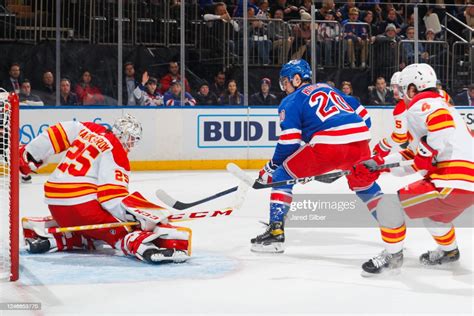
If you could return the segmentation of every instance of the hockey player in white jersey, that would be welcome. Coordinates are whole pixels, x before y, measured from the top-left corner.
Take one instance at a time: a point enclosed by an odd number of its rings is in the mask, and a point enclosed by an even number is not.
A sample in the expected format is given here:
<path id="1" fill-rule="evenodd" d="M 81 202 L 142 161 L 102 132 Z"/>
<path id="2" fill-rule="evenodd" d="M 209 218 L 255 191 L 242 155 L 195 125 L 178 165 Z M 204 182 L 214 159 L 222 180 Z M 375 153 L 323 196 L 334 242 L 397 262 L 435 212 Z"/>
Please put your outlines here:
<path id="1" fill-rule="evenodd" d="M 391 163 L 403 160 L 407 157 L 414 157 L 414 165 L 410 167 L 391 169 L 392 174 L 401 176 L 419 171 L 425 178 L 408 185 L 398 191 L 398 195 L 384 195 L 379 202 L 377 212 L 384 247 L 384 251 L 361 265 L 365 275 L 375 275 L 387 269 L 396 269 L 402 266 L 403 258 L 403 244 L 406 233 L 404 214 L 413 219 L 422 218 L 426 227 L 438 245 L 436 250 L 423 253 L 419 258 L 421 263 L 427 265 L 435 265 L 458 261 L 460 254 L 456 240 L 454 227 L 452 221 L 473 204 L 474 178 L 474 147 L 472 134 L 465 122 L 455 108 L 449 106 L 436 89 L 436 75 L 432 67 L 426 64 L 412 64 L 402 71 L 400 81 L 400 91 L 407 102 L 407 130 L 413 138 L 407 148 L 401 152 L 392 154 L 384 158 L 377 156 L 360 164 L 367 168 L 365 176 L 376 180 L 381 172 L 373 171 L 372 167 L 384 163 Z M 415 96 L 409 101 L 407 94 L 410 88 L 415 88 Z M 364 173 L 360 172 L 357 176 L 364 177 Z"/>
<path id="2" fill-rule="evenodd" d="M 391 135 L 380 140 L 378 144 L 374 147 L 373 152 L 374 155 L 379 155 L 383 157 L 387 156 L 391 151 L 398 151 L 405 148 L 408 144 L 408 140 L 406 116 L 406 112 L 407 108 L 404 99 L 400 97 L 399 88 L 399 81 L 401 72 L 395 72 L 392 76 L 390 83 L 391 88 L 393 92 L 394 98 L 397 102 L 394 108 L 392 113 L 393 117 L 393 126 Z"/>
<path id="3" fill-rule="evenodd" d="M 27 250 L 32 253 L 40 253 L 48 251 L 64 251 L 79 248 L 93 249 L 102 244 L 107 244 L 114 248 L 148 263 L 175 262 L 183 262 L 189 257 L 191 232 L 188 228 L 171 226 L 167 222 L 167 210 L 148 201 L 137 192 L 130 194 L 128 190 L 130 175 L 129 151 L 138 143 L 142 136 L 142 126 L 134 117 L 127 115 L 115 121 L 112 130 L 96 123 L 75 121 L 63 122 L 51 126 L 27 145 L 20 148 L 20 171 L 26 175 L 39 168 L 51 155 L 65 152 L 65 155 L 44 186 L 45 198 L 52 216 L 41 218 L 23 218 L 22 223 Z M 126 221 L 140 222 L 138 228 L 123 226 L 112 229 L 89 230 L 79 232 L 46 234 L 44 228 L 79 226 L 97 224 L 114 223 Z"/>

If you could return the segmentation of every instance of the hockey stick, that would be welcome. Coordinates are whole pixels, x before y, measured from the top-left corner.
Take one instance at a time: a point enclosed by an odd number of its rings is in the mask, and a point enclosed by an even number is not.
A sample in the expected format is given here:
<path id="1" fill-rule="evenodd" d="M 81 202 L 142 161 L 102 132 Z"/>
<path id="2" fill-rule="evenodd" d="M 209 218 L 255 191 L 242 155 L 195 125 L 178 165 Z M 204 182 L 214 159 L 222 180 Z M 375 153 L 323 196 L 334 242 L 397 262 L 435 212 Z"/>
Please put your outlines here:
<path id="1" fill-rule="evenodd" d="M 169 222 L 176 222 L 192 220 L 205 218 L 212 217 L 217 217 L 228 216 L 232 214 L 233 210 L 232 208 L 225 208 L 221 209 L 206 211 L 198 211 L 186 213 L 176 213 L 171 215 L 167 218 Z M 95 224 L 79 226 L 63 227 L 54 227 L 45 229 L 45 233 L 56 233 L 73 232 L 91 230 L 105 229 L 130 226 L 135 226 L 141 224 L 138 222 L 116 222 L 118 223 L 113 223 Z"/>
<path id="2" fill-rule="evenodd" d="M 230 188 L 210 196 L 197 201 L 187 203 L 185 202 L 179 201 L 175 199 L 168 194 L 163 190 L 160 189 L 155 192 L 155 195 L 164 203 L 173 208 L 178 210 L 182 210 L 210 201 L 234 192 L 238 190 L 238 186 Z"/>
<path id="3" fill-rule="evenodd" d="M 297 183 L 305 183 L 311 181 L 317 180 L 317 181 L 329 179 L 334 179 L 334 181 L 345 175 L 348 175 L 352 172 L 349 170 L 345 170 L 324 174 L 301 178 L 297 178 L 283 181 L 274 182 L 266 184 L 260 182 L 254 179 L 249 176 L 239 167 L 232 163 L 227 164 L 227 170 L 239 179 L 254 189 L 261 189 L 279 187 L 287 185 L 293 185 Z M 384 164 L 376 167 L 370 171 L 375 171 L 385 169 L 408 166 L 413 164 L 413 160 L 403 161 L 394 163 Z"/>

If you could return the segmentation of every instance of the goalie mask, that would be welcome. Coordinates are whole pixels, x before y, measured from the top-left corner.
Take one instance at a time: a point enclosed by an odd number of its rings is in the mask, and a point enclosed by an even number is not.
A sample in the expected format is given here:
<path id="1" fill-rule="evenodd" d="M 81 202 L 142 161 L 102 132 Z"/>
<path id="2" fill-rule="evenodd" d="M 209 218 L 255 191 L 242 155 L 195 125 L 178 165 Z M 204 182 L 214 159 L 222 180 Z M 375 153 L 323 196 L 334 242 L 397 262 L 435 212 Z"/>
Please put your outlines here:
<path id="1" fill-rule="evenodd" d="M 113 125 L 112 131 L 120 141 L 126 150 L 129 151 L 134 147 L 135 147 L 140 140 L 142 136 L 142 127 L 140 122 L 133 116 L 127 113 L 125 116 L 116 120 Z"/>

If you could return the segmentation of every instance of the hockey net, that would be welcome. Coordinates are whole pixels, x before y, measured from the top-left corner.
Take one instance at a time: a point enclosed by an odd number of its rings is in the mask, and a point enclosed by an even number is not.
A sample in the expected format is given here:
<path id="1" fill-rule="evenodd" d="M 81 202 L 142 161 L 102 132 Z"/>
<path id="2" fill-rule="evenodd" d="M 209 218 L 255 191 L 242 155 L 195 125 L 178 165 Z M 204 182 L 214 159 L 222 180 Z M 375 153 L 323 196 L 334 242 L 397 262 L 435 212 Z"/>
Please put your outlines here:
<path id="1" fill-rule="evenodd" d="M 8 93 L 1 89 L 0 92 L 0 281 L 10 280 L 14 281 L 18 279 L 19 265 L 19 191 L 19 167 L 18 163 L 19 157 L 18 151 L 19 143 L 19 106 L 17 96 Z"/>

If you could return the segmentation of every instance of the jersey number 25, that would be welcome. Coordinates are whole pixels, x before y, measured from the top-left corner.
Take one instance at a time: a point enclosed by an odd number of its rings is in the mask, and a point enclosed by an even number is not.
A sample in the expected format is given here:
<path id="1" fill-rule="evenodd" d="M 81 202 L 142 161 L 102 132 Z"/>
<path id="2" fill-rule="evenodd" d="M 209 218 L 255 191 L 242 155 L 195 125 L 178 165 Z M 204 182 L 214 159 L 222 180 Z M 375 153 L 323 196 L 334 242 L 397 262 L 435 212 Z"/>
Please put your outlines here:
<path id="1" fill-rule="evenodd" d="M 327 92 L 319 91 L 311 95 L 309 103 L 311 107 L 317 107 L 316 114 L 321 121 L 324 121 L 329 118 L 341 112 L 342 111 L 352 113 L 354 111 L 346 101 L 339 95 L 335 91 L 330 91 L 328 95 Z"/>

